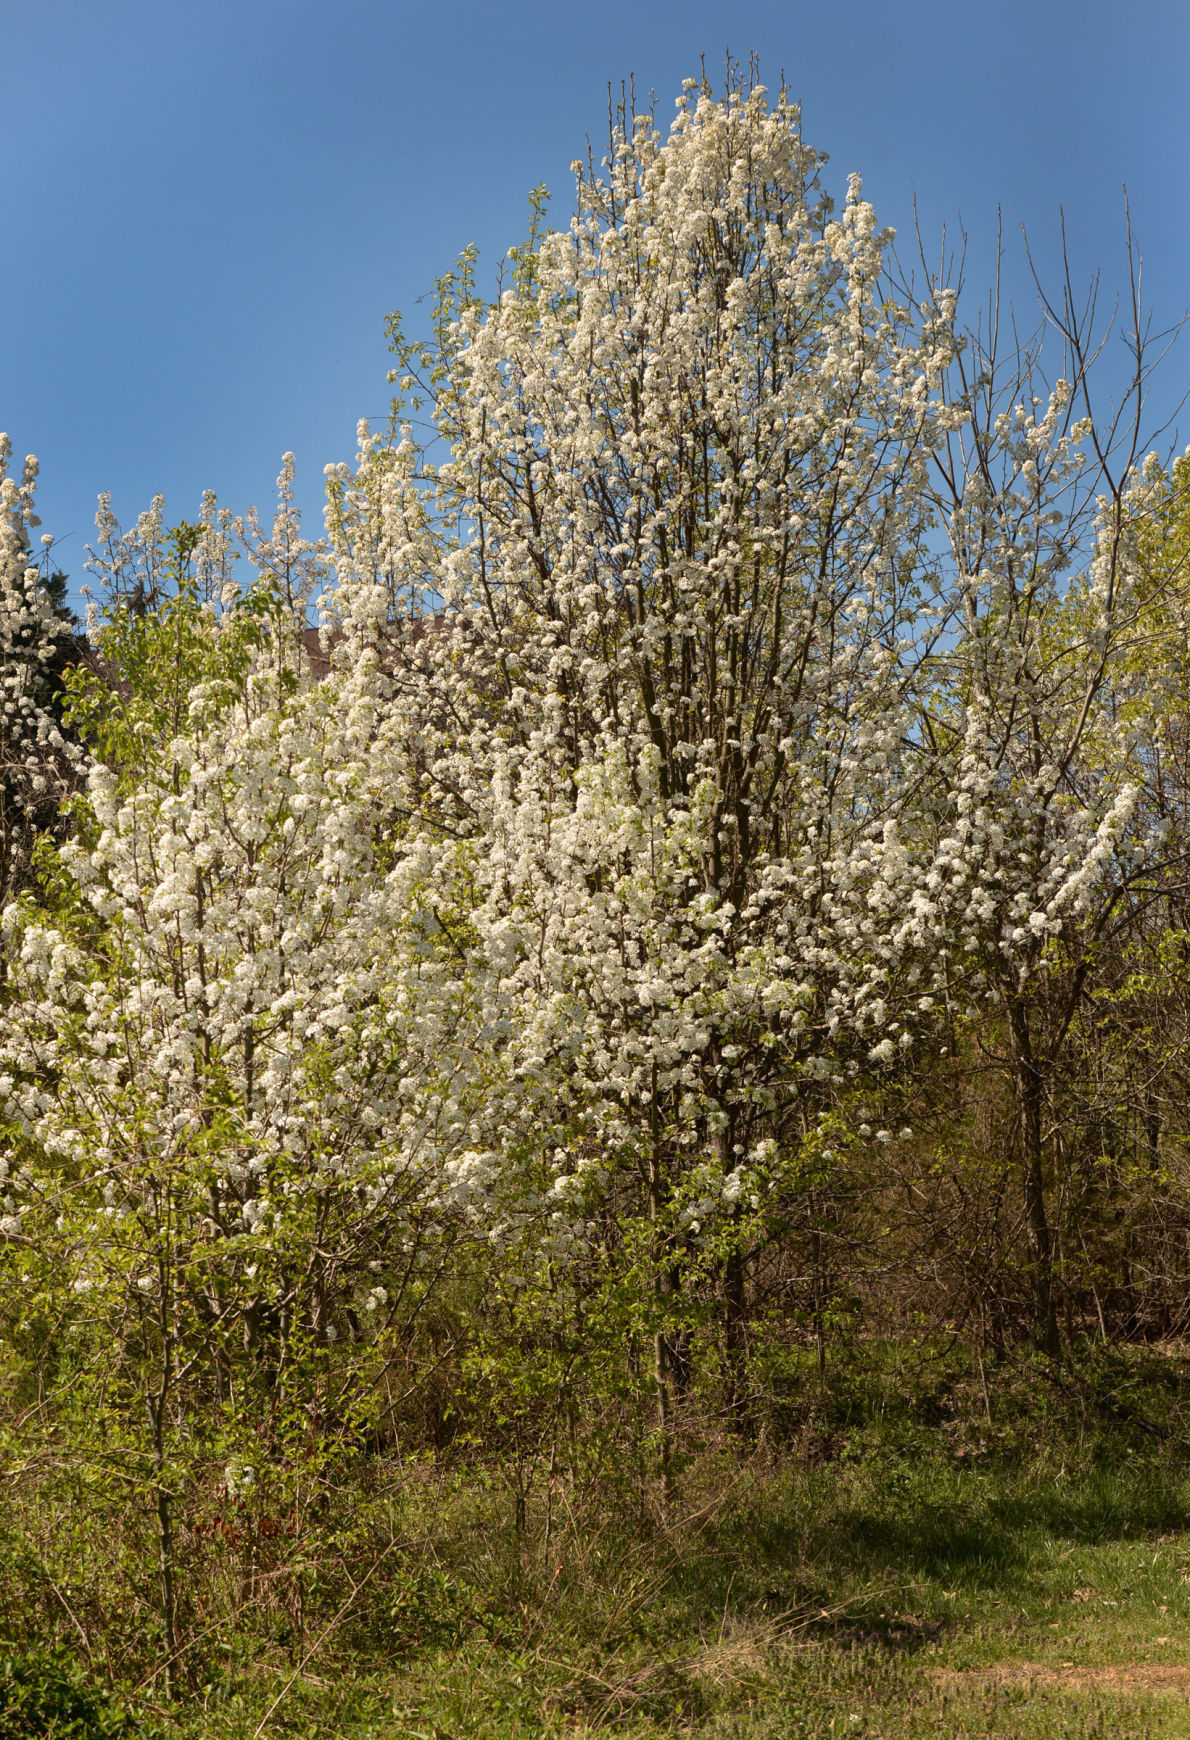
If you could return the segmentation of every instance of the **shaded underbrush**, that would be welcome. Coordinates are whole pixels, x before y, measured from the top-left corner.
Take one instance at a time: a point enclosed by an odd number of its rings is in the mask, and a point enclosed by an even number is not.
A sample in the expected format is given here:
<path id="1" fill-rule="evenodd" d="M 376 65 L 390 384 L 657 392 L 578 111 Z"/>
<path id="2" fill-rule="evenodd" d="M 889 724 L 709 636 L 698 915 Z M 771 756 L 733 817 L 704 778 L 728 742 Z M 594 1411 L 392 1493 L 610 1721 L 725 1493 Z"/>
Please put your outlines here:
<path id="1" fill-rule="evenodd" d="M 1190 1649 L 1190 1475 L 1181 1428 L 1181 1350 L 1093 1350 L 1057 1369 L 1023 1357 L 976 1376 L 953 1350 L 862 1349 L 824 1381 L 805 1371 L 798 1417 L 790 1393 L 748 1433 L 728 1433 L 692 1401 L 675 1437 L 669 1502 L 648 1446 L 583 1464 L 580 1438 L 550 1466 L 514 1468 L 472 1442 L 432 1456 L 371 1444 L 326 1449 L 286 1483 L 263 1465 L 235 1489 L 225 1466 L 191 1482 L 181 1532 L 180 1649 L 168 1698 L 162 1634 L 155 1626 L 153 1533 L 68 1439 L 9 1423 L 0 1545 L 0 1633 L 10 1641 L 0 1679 L 0 1738 L 178 1735 L 514 1735 L 589 1732 L 785 1735 L 958 1733 L 1076 1735 L 1182 1732 L 1169 1676 Z"/>

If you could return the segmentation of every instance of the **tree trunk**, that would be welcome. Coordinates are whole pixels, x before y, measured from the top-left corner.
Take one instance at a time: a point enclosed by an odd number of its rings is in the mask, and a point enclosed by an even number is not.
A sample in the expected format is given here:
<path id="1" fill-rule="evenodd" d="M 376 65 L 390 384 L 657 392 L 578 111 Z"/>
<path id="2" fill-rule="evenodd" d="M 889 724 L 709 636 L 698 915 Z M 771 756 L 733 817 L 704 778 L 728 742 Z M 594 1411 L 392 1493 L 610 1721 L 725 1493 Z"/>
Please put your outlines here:
<path id="1" fill-rule="evenodd" d="M 732 1251 L 726 1261 L 724 1273 L 724 1332 L 726 1363 L 728 1424 L 740 1436 L 754 1436 L 755 1424 L 748 1382 L 746 1332 L 746 1273 L 743 1253 L 737 1249 Z"/>
<path id="2" fill-rule="evenodd" d="M 177 1616 L 177 1599 L 175 1579 L 172 1498 L 167 1482 L 165 1423 L 168 1393 L 168 1355 L 160 1389 L 148 1397 L 156 1479 L 155 1501 L 158 1543 L 158 1574 L 165 1642 L 164 1683 L 167 1697 L 173 1697 L 176 1688 L 179 1650 Z"/>
<path id="3" fill-rule="evenodd" d="M 1055 1297 L 1052 1235 L 1046 1207 L 1042 1128 L 1043 1100 L 1041 1075 L 1034 1058 L 1027 1016 L 1019 1000 L 1015 999 L 1008 1004 L 1013 1047 L 1022 1153 L 1024 1198 L 1034 1303 L 1034 1331 L 1040 1348 L 1053 1358 L 1061 1352 Z"/>
<path id="4" fill-rule="evenodd" d="M 652 1226 L 652 1259 L 658 1318 L 654 1340 L 654 1379 L 660 1447 L 663 1503 L 668 1512 L 673 1499 L 671 1455 L 671 1410 L 669 1380 L 669 1360 L 662 1304 L 670 1278 L 667 1274 L 659 1227 L 663 1187 L 659 1111 L 657 1099 L 657 1068 L 654 1062 L 650 1108 L 649 1211 Z"/>

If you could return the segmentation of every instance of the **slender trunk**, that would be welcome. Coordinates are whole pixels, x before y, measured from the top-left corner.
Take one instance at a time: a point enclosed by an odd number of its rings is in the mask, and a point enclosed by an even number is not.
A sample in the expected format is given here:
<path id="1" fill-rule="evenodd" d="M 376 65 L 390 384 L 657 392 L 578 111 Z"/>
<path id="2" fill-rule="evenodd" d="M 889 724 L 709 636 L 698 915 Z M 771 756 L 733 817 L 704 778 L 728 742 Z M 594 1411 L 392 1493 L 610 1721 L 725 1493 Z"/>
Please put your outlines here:
<path id="1" fill-rule="evenodd" d="M 1034 1301 L 1034 1327 L 1039 1346 L 1053 1358 L 1061 1352 L 1054 1284 L 1053 1242 L 1046 1207 L 1042 1132 L 1043 1100 L 1041 1075 L 1034 1058 L 1027 1017 L 1021 1002 L 1014 998 L 1008 1005 L 1013 1046 L 1022 1151 L 1024 1197 Z"/>
<path id="2" fill-rule="evenodd" d="M 180 1654 L 173 1507 L 173 1496 L 170 1489 L 167 1449 L 170 1407 L 176 1375 L 177 1331 L 172 1266 L 175 1206 L 168 1187 L 155 1202 L 157 1221 L 156 1331 L 160 1338 L 160 1362 L 155 1389 L 146 1389 L 154 1468 L 154 1495 L 157 1527 L 158 1575 L 165 1647 L 163 1678 L 167 1697 L 173 1697 L 177 1689 Z"/>
<path id="3" fill-rule="evenodd" d="M 809 1209 L 811 1220 L 811 1240 L 813 1287 L 813 1311 L 819 1381 L 825 1377 L 826 1349 L 824 1299 L 825 1284 L 823 1270 L 821 1233 L 815 1200 L 812 1195 L 809 1200 Z"/>
<path id="4" fill-rule="evenodd" d="M 980 1334 L 976 1344 L 976 1355 L 987 1426 L 992 1427 L 992 1412 L 983 1356 L 984 1327 L 981 1320 Z"/>
<path id="5" fill-rule="evenodd" d="M 546 1517 L 543 1544 L 543 1561 L 547 1569 L 552 1542 L 554 1511 L 554 1494 L 557 1465 L 557 1424 L 555 1419 L 551 1440 L 550 1455 L 546 1483 Z"/>
<path id="6" fill-rule="evenodd" d="M 165 1421 L 169 1383 L 170 1354 L 167 1346 L 164 1358 L 160 1389 L 147 1398 L 152 1434 L 155 1476 L 155 1501 L 158 1543 L 158 1575 L 165 1640 L 164 1683 L 167 1697 L 172 1697 L 176 1691 L 179 1647 L 177 1617 L 172 1499 L 166 1480 Z"/>
<path id="7" fill-rule="evenodd" d="M 671 1435 L 672 1431 L 668 1349 L 664 1324 L 659 1320 L 654 1336 L 654 1380 L 661 1461 L 664 1504 L 668 1510 L 672 1500 Z M 666 1276 L 663 1265 L 658 1260 L 655 1264 L 655 1285 L 660 1319 L 666 1290 Z M 650 1197 L 651 1212 L 656 1219 L 656 1189 L 651 1184 Z"/>
<path id="8" fill-rule="evenodd" d="M 673 1325 L 666 1338 L 666 1364 L 671 1392 L 678 1405 L 689 1396 L 692 1380 L 692 1352 L 688 1331 L 679 1323 Z M 682 1287 L 682 1272 L 679 1263 L 669 1264 L 665 1277 L 664 1291 L 667 1297 L 675 1299 L 680 1295 Z"/>
<path id="9" fill-rule="evenodd" d="M 738 1432 L 747 1432 L 750 1426 L 746 1364 L 745 1328 L 746 1318 L 746 1283 L 743 1253 L 738 1249 L 733 1249 L 727 1258 L 724 1270 L 724 1329 L 727 1375 L 727 1401 L 729 1418 L 732 1428 Z"/>
<path id="10" fill-rule="evenodd" d="M 1145 1105 L 1144 1120 L 1148 1169 L 1154 1175 L 1159 1171 L 1160 1157 L 1161 1116 L 1156 1097 L 1152 1090 L 1148 1089 L 1145 1094 Z"/>
<path id="11" fill-rule="evenodd" d="M 662 1181 L 659 1115 L 656 1086 L 657 1069 L 654 1062 L 650 1112 L 649 1213 L 653 1228 L 653 1267 L 658 1319 L 654 1340 L 654 1378 L 660 1446 L 663 1501 L 667 1511 L 672 1504 L 671 1405 L 669 1382 L 669 1363 L 662 1302 L 666 1294 L 668 1280 L 659 1231 L 662 1202 Z"/>
<path id="12" fill-rule="evenodd" d="M 729 1423 L 734 1431 L 746 1430 L 748 1413 L 745 1333 L 746 1311 L 746 1281 L 744 1257 L 739 1244 L 741 1212 L 737 1204 L 731 1211 L 733 1241 L 724 1262 L 722 1274 L 722 1299 L 726 1377 L 726 1397 Z M 720 1165 L 725 1178 L 736 1165 L 736 1122 L 732 1112 L 728 1111 L 717 1139 Z"/>

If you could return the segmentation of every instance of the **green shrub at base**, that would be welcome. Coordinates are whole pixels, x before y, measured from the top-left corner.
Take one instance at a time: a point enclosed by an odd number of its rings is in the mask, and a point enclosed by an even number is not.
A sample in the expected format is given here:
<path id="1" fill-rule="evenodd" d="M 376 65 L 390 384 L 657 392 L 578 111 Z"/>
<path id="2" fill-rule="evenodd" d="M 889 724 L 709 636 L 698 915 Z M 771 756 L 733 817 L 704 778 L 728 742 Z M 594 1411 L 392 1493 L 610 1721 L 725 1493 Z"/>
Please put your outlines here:
<path id="1" fill-rule="evenodd" d="M 21 1649 L 0 1639 L 0 1740 L 133 1740 L 137 1731 L 128 1717 L 103 1694 L 81 1684 L 76 1670 L 64 1654 L 35 1647 Z"/>

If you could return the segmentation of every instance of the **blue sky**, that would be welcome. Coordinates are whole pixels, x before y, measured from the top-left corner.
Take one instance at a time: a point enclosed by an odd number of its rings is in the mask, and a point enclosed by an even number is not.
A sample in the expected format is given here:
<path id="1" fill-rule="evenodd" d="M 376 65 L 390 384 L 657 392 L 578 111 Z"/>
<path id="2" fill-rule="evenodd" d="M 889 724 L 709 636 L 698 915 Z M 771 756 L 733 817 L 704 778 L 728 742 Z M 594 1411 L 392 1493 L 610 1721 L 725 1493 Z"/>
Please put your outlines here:
<path id="1" fill-rule="evenodd" d="M 971 236 L 968 277 L 973 303 L 986 289 L 998 205 L 1010 240 L 1006 287 L 1026 311 L 1034 298 L 1015 232 L 1026 223 L 1044 273 L 1054 268 L 1059 207 L 1063 207 L 1076 277 L 1101 271 L 1108 301 L 1124 285 L 1123 183 L 1144 262 L 1145 297 L 1159 325 L 1179 320 L 1190 302 L 1190 8 L 1186 0 L 923 0 L 734 0 L 730 6 L 695 0 L 513 0 L 417 6 L 393 0 L 43 0 L 21 7 L 9 0 L 0 12 L 6 73 L 3 118 L 10 246 L 0 285 L 0 426 L 42 459 L 41 514 L 77 584 L 101 488 L 127 522 L 160 490 L 174 519 L 193 516 L 205 485 L 234 507 L 270 509 L 281 452 L 296 452 L 300 502 L 318 516 L 324 463 L 352 456 L 356 418 L 387 407 L 383 316 L 397 306 L 416 327 L 418 298 L 469 241 L 481 247 L 481 281 L 523 229 L 528 189 L 548 182 L 559 221 L 570 215 L 568 163 L 606 129 L 607 84 L 635 74 L 638 91 L 654 88 L 663 117 L 705 51 L 710 69 L 755 50 L 771 86 L 782 69 L 802 101 L 805 138 L 831 155 L 830 183 L 858 168 L 881 221 L 909 235 L 915 201 L 927 239 L 961 220 Z M 1154 419 L 1169 415 L 1190 382 L 1190 333 L 1169 360 L 1154 396 Z"/>

